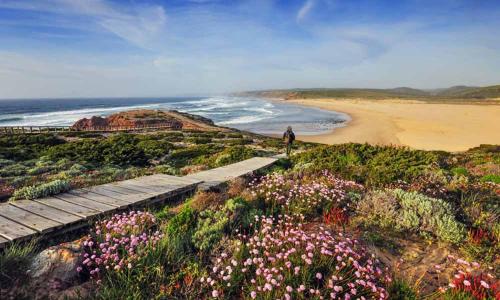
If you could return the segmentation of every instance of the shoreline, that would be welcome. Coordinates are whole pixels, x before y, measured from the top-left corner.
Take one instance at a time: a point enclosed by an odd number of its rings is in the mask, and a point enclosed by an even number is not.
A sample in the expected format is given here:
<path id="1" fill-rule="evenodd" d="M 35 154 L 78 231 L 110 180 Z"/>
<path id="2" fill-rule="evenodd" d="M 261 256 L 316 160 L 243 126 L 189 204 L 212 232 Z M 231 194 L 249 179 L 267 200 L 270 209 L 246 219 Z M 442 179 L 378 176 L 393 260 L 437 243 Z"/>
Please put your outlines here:
<path id="1" fill-rule="evenodd" d="M 273 99 L 270 101 L 277 101 L 344 113 L 350 117 L 343 127 L 336 128 L 330 132 L 316 135 L 298 135 L 297 139 L 302 141 L 329 144 L 336 144 L 352 142 L 382 145 L 392 145 L 407 146 L 413 149 L 455 151 L 463 151 L 484 144 L 500 144 L 500 105 L 460 104 L 429 103 L 424 101 L 391 99 L 381 100 L 328 99 L 304 99 L 282 100 Z"/>

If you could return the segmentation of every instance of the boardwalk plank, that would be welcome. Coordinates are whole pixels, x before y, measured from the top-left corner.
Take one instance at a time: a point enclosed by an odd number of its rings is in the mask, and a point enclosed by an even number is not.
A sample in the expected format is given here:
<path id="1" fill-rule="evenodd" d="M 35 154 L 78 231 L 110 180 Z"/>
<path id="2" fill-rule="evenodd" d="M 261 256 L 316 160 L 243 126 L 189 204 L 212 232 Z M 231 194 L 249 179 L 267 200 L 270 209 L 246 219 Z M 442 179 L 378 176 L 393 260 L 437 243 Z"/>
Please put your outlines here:
<path id="1" fill-rule="evenodd" d="M 158 195 L 158 191 L 149 188 L 140 183 L 136 184 L 135 184 L 129 180 L 125 180 L 127 181 L 122 181 L 117 183 L 117 185 L 121 187 L 138 191 L 149 194 L 154 196 Z"/>
<path id="2" fill-rule="evenodd" d="M 60 194 L 53 196 L 56 198 L 75 204 L 89 208 L 95 210 L 102 212 L 108 212 L 116 209 L 116 207 L 98 202 L 92 200 L 67 193 L 63 193 L 65 194 Z"/>
<path id="3" fill-rule="evenodd" d="M 45 205 L 41 203 L 29 200 L 18 200 L 10 203 L 15 206 L 30 212 L 41 216 L 64 224 L 68 224 L 82 220 L 83 218 L 79 216 Z"/>
<path id="4" fill-rule="evenodd" d="M 82 189 L 91 192 L 105 196 L 130 200 L 130 201 L 135 203 L 136 199 L 141 199 L 140 194 L 134 194 L 129 192 L 117 190 L 116 189 L 114 190 L 110 188 L 104 188 L 101 186 L 93 186 L 95 187 L 90 187 Z"/>
<path id="5" fill-rule="evenodd" d="M 21 224 L 32 229 L 42 233 L 53 230 L 58 227 L 62 226 L 63 224 L 40 216 L 29 212 L 19 208 L 10 204 L 4 204 L 0 206 L 0 215 L 11 220 Z"/>
<path id="6" fill-rule="evenodd" d="M 153 176 L 133 178 L 133 181 L 143 182 L 146 183 L 153 182 L 157 184 L 172 185 L 179 185 L 188 186 L 200 184 L 201 182 L 200 180 L 192 178 L 181 178 L 173 176 L 171 176 L 165 175 L 169 177 L 151 175 Z M 158 175 L 162 175 L 164 174 L 160 174 Z"/>
<path id="7" fill-rule="evenodd" d="M 49 197 L 48 198 L 36 199 L 34 201 L 69 213 L 74 214 L 83 218 L 91 217 L 97 215 L 101 213 L 100 211 L 91 209 L 86 207 L 75 204 L 57 198 Z"/>
<path id="8" fill-rule="evenodd" d="M 152 191 L 157 195 L 161 195 L 168 194 L 174 190 L 177 189 L 181 189 L 185 188 L 185 185 L 180 184 L 176 186 L 173 187 L 175 188 L 170 188 L 162 184 L 160 184 L 152 182 L 147 183 L 147 184 L 140 181 L 132 181 L 127 183 L 128 186 L 132 186 L 136 188 L 138 187 L 142 188 L 146 188 Z"/>
<path id="9" fill-rule="evenodd" d="M 88 190 L 78 189 L 80 190 L 75 190 L 67 192 L 69 193 L 76 196 L 85 198 L 108 205 L 113 206 L 119 208 L 123 208 L 129 206 L 133 201 L 126 200 L 125 197 L 118 198 L 110 197 L 95 193 L 87 191 Z"/>
<path id="10" fill-rule="evenodd" d="M 124 181 L 124 183 L 136 186 L 147 188 L 162 193 L 167 192 L 171 192 L 177 189 L 187 189 L 192 188 L 201 181 L 191 179 L 188 181 L 180 179 L 174 176 L 164 177 L 160 177 L 153 175 L 154 176 L 140 177 Z"/>
<path id="11" fill-rule="evenodd" d="M 0 216 L 0 235 L 7 239 L 11 241 L 19 239 L 23 239 L 36 234 L 36 231 L 20 224 L 12 221 L 4 217 Z"/>
<path id="12" fill-rule="evenodd" d="M 175 190 L 178 189 L 188 188 L 194 184 L 189 184 L 178 182 L 168 182 L 167 180 L 161 179 L 149 179 L 143 178 L 145 179 L 135 179 L 129 182 L 132 184 L 137 185 L 143 185 L 158 192 L 164 193 L 165 192 L 170 192 Z"/>
<path id="13" fill-rule="evenodd" d="M 88 190 L 97 194 L 122 200 L 125 202 L 128 202 L 132 204 L 145 200 L 151 197 L 150 195 L 142 193 L 131 193 L 129 190 L 128 194 L 126 191 L 110 187 L 104 188 L 101 186 L 97 186 L 95 187 L 89 188 Z"/>
<path id="14" fill-rule="evenodd" d="M 164 174 L 157 174 L 149 176 L 148 177 L 148 178 L 155 179 L 169 180 L 171 182 L 177 182 L 189 184 L 199 184 L 200 182 L 199 180 L 187 177 L 186 176 L 182 177 L 175 176 Z M 144 177 L 140 177 L 138 178 L 142 178 Z"/>
<path id="15" fill-rule="evenodd" d="M 104 185 L 100 186 L 101 188 L 105 190 L 117 192 L 126 194 L 127 195 L 132 195 L 140 197 L 147 199 L 152 197 L 151 194 L 140 191 L 134 190 L 130 188 L 126 188 L 123 186 L 121 186 L 116 183 L 111 183 Z"/>
<path id="16" fill-rule="evenodd" d="M 275 158 L 255 157 L 244 161 L 229 165 L 196 173 L 185 176 L 186 178 L 196 179 L 204 181 L 204 182 L 201 186 L 205 188 L 216 186 L 226 181 L 234 179 L 238 177 L 246 175 L 260 169 L 264 168 L 273 164 L 277 159 Z"/>

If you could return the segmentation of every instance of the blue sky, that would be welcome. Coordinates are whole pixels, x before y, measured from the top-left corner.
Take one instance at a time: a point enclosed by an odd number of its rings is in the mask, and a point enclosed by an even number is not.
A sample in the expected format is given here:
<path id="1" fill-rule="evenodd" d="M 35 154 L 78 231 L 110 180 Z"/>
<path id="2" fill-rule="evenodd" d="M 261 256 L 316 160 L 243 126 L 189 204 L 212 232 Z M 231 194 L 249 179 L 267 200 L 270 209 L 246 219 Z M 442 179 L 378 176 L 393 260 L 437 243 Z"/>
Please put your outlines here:
<path id="1" fill-rule="evenodd" d="M 421 88 L 437 88 L 460 84 L 475 85 L 500 84 L 500 1 L 422 0 L 401 1 L 273 0 L 238 1 L 208 0 L 175 1 L 101 0 L 0 0 L 0 98 L 37 97 L 162 96 L 223 93 L 243 90 L 304 87 L 361 87 L 384 88 L 402 86 Z"/>

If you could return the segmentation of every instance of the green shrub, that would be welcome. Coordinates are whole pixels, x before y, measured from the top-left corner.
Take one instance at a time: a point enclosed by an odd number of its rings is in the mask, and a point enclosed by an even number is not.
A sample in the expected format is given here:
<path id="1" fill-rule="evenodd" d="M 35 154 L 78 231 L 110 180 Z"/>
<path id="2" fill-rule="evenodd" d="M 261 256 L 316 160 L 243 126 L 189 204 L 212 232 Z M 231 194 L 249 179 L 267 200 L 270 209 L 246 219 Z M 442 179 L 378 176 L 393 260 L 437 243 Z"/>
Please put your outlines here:
<path id="1" fill-rule="evenodd" d="M 226 138 L 239 138 L 239 139 L 243 138 L 243 135 L 239 133 L 228 133 L 227 135 L 226 133 Z"/>
<path id="2" fill-rule="evenodd" d="M 1 168 L 11 165 L 15 163 L 13 160 L 11 160 L 0 158 L 0 168 Z"/>
<path id="3" fill-rule="evenodd" d="M 25 166 L 19 163 L 15 164 L 9 165 L 0 169 L 0 177 L 4 177 L 17 176 L 25 175 L 28 171 L 28 168 Z"/>
<path id="4" fill-rule="evenodd" d="M 51 159 L 60 159 L 65 158 L 71 161 L 82 162 L 84 163 L 89 162 L 96 164 L 101 164 L 104 160 L 104 154 L 99 140 L 91 139 L 85 139 L 87 140 L 82 140 L 70 142 L 52 147 L 47 150 L 45 154 Z"/>
<path id="5" fill-rule="evenodd" d="M 35 199 L 44 197 L 64 192 L 70 189 L 70 185 L 68 181 L 62 180 L 56 180 L 36 186 L 32 186 L 24 187 L 18 190 L 16 190 L 10 200 L 27 199 Z"/>
<path id="6" fill-rule="evenodd" d="M 180 170 L 170 165 L 157 165 L 159 166 L 155 166 L 154 171 L 155 169 L 155 173 L 160 173 L 170 175 L 178 175 L 180 174 Z"/>
<path id="7" fill-rule="evenodd" d="M 376 225 L 385 228 L 389 228 L 393 227 L 398 216 L 400 207 L 396 196 L 392 193 L 380 190 L 375 190 L 366 195 L 358 204 L 357 211 L 363 218 L 362 221 L 365 225 Z"/>
<path id="8" fill-rule="evenodd" d="M 184 134 L 181 132 L 160 132 L 155 135 L 156 138 L 159 139 L 170 142 L 180 142 L 184 140 Z"/>
<path id="9" fill-rule="evenodd" d="M 379 186 L 399 180 L 410 181 L 420 175 L 433 164 L 440 162 L 440 153 L 417 150 L 412 150 L 403 147 L 385 146 L 374 146 L 366 144 L 356 144 L 351 143 L 331 146 L 320 146 L 308 151 L 296 154 L 291 158 L 297 169 L 305 165 L 308 169 L 319 170 L 327 169 L 336 173 L 347 179 L 353 180 L 374 186 Z"/>
<path id="10" fill-rule="evenodd" d="M 492 183 L 500 184 L 500 175 L 492 174 L 487 174 L 489 175 L 484 175 L 481 179 L 482 182 L 494 182 Z"/>
<path id="11" fill-rule="evenodd" d="M 162 140 L 143 140 L 137 144 L 137 147 L 141 149 L 144 153 L 148 159 L 158 159 L 163 157 L 169 154 L 170 151 L 174 148 L 172 144 L 166 141 Z"/>
<path id="12" fill-rule="evenodd" d="M 55 169 L 53 166 L 47 166 L 41 165 L 43 166 L 36 166 L 32 168 L 28 169 L 27 174 L 32 175 L 38 175 L 49 172 Z"/>
<path id="13" fill-rule="evenodd" d="M 400 300 L 414 300 L 418 299 L 418 295 L 414 288 L 410 286 L 410 284 L 404 280 L 395 278 L 388 288 L 389 299 Z"/>
<path id="14" fill-rule="evenodd" d="M 262 147 L 267 148 L 276 148 L 280 149 L 285 147 L 283 140 L 279 139 L 266 139 L 262 141 Z"/>
<path id="15" fill-rule="evenodd" d="M 230 199 L 219 209 L 215 210 L 207 209 L 200 212 L 196 230 L 193 235 L 193 243 L 197 249 L 205 252 L 209 251 L 223 238 L 224 234 L 233 232 L 236 228 L 245 230 L 249 228 L 251 223 L 255 221 L 255 215 L 261 214 L 261 211 L 252 208 L 245 200 L 240 197 Z"/>
<path id="16" fill-rule="evenodd" d="M 59 159 L 54 165 L 55 168 L 59 170 L 61 170 L 69 168 L 73 165 L 73 162 L 66 158 L 61 158 L 63 159 Z"/>
<path id="17" fill-rule="evenodd" d="M 213 145 L 198 145 L 196 146 L 179 149 L 174 150 L 169 157 L 172 162 L 175 166 L 182 166 L 188 164 L 197 158 L 202 157 L 207 157 L 211 155 L 220 151 L 222 147 Z"/>
<path id="18" fill-rule="evenodd" d="M 239 139 L 228 139 L 224 141 L 224 144 L 229 145 L 235 146 L 238 145 L 246 145 L 251 144 L 253 143 L 253 139 L 247 138 L 243 138 Z"/>
<path id="19" fill-rule="evenodd" d="M 13 178 L 10 183 L 14 188 L 16 188 L 20 187 L 24 185 L 32 179 L 32 177 L 30 176 L 17 176 Z"/>
<path id="20" fill-rule="evenodd" d="M 188 135 L 190 138 L 211 138 L 215 136 L 216 134 L 216 132 L 206 132 L 195 130 L 193 130 L 189 132 Z"/>
<path id="21" fill-rule="evenodd" d="M 212 142 L 212 139 L 209 137 L 191 137 L 187 139 L 187 143 L 188 142 L 196 144 L 208 144 Z"/>
<path id="22" fill-rule="evenodd" d="M 123 166 L 128 165 L 141 166 L 146 164 L 148 158 L 143 148 L 139 144 L 142 140 L 135 135 L 131 134 L 122 133 L 103 139 L 88 139 L 71 142 L 64 144 L 55 146 L 48 149 L 46 153 L 49 158 L 54 160 L 64 158 L 72 161 L 81 162 L 89 162 L 97 164 L 110 164 Z M 151 154 L 159 150 L 156 148 L 148 148 Z M 144 147 L 149 146 L 143 144 Z"/>
<path id="23" fill-rule="evenodd" d="M 458 243 L 465 238 L 465 226 L 456 220 L 454 215 L 454 211 L 450 204 L 442 200 L 428 197 L 416 192 L 407 192 L 400 189 L 393 190 L 376 191 L 369 194 L 358 204 L 358 212 L 362 217 L 362 223 L 377 225 L 384 228 L 393 228 L 397 230 L 415 232 L 422 235 L 431 234 L 444 241 L 454 243 Z"/>
<path id="24" fill-rule="evenodd" d="M 36 158 L 40 156 L 43 152 L 53 146 L 66 143 L 65 141 L 52 134 L 39 134 L 35 135 L 24 135 L 4 136 L 0 137 L 0 156 L 4 158 L 19 161 Z"/>
<path id="25" fill-rule="evenodd" d="M 88 138 L 99 138 L 103 137 L 103 135 L 102 133 L 92 132 L 78 132 L 74 131 L 76 132 L 63 132 L 59 133 L 60 136 L 67 137 Z"/>
<path id="26" fill-rule="evenodd" d="M 463 167 L 454 167 L 456 168 L 452 168 L 451 171 L 454 175 L 468 176 L 469 174 L 467 169 Z"/>
<path id="27" fill-rule="evenodd" d="M 195 247 L 202 251 L 207 251 L 211 249 L 218 242 L 222 239 L 224 231 L 229 221 L 225 211 L 221 210 L 216 211 L 210 210 L 205 210 L 201 212 L 200 211 L 198 223 L 196 230 L 193 235 L 193 243 Z"/>
<path id="28" fill-rule="evenodd" d="M 0 254 L 0 289 L 5 289 L 11 287 L 14 282 L 21 279 L 26 276 L 29 263 L 37 248 L 37 240 L 33 238 L 30 242 L 23 244 L 16 242 L 6 247 Z"/>
<path id="29" fill-rule="evenodd" d="M 104 157 L 104 162 L 106 163 L 124 166 L 125 165 L 141 166 L 146 164 L 147 160 L 146 153 L 145 155 L 144 150 L 139 147 L 138 144 L 140 140 L 137 136 L 129 134 L 118 134 L 111 137 L 103 141 L 101 146 L 103 151 Z"/>
<path id="30" fill-rule="evenodd" d="M 258 152 L 253 149 L 242 146 L 234 146 L 225 149 L 221 152 L 199 162 L 199 163 L 206 164 L 210 167 L 214 168 L 223 166 L 234 163 L 257 156 Z"/>
<path id="31" fill-rule="evenodd" d="M 84 172 L 87 171 L 87 168 L 84 166 L 80 164 L 74 164 L 67 170 L 67 174 L 72 176 L 79 175 Z"/>
<path id="32" fill-rule="evenodd" d="M 166 226 L 164 231 L 166 235 L 173 245 L 175 244 L 175 246 L 179 252 L 191 251 L 193 247 L 191 240 L 194 233 L 196 229 L 197 223 L 197 216 L 195 212 L 189 205 L 185 205 L 179 213 L 169 220 Z"/>

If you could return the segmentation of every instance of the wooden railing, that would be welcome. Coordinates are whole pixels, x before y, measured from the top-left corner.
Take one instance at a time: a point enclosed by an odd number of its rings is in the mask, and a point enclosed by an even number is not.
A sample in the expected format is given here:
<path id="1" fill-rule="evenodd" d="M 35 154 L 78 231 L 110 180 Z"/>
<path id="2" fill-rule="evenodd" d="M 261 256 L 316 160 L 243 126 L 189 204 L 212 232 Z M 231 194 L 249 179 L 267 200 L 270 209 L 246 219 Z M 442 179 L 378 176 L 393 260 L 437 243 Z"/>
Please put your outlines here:
<path id="1" fill-rule="evenodd" d="M 0 126 L 0 134 L 5 134 L 9 135 L 14 134 L 37 134 L 41 133 L 64 132 L 103 132 L 126 131 L 146 130 L 153 129 L 182 129 L 182 125 L 175 123 L 166 122 L 161 124 L 153 126 L 146 125 L 132 126 L 97 126 L 86 128 L 80 128 L 78 129 L 71 126 Z"/>

